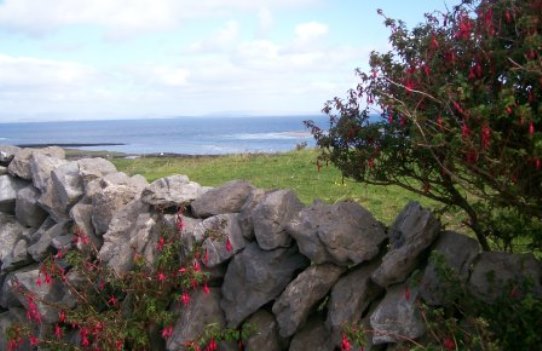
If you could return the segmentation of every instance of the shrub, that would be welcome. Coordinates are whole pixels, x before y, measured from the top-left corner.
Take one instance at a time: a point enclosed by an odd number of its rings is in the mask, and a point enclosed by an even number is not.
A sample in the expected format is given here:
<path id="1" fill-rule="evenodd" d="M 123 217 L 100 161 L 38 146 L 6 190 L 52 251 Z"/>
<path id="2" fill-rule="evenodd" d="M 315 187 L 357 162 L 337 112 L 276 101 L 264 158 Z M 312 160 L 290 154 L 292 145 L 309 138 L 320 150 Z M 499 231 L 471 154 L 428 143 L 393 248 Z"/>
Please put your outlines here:
<path id="1" fill-rule="evenodd" d="M 542 105 L 540 101 L 542 90 L 542 0 L 464 0 L 447 13 L 426 14 L 426 22 L 409 31 L 403 22 L 385 17 L 385 25 L 391 29 L 390 39 L 392 50 L 385 53 L 372 52 L 370 60 L 370 72 L 357 71 L 360 81 L 356 89 L 350 90 L 346 99 L 334 98 L 322 110 L 330 116 L 330 126 L 328 134 L 310 121 L 306 122 L 322 151 L 321 158 L 330 160 L 347 176 L 366 183 L 384 185 L 394 184 L 441 202 L 447 208 L 461 208 L 468 217 L 467 225 L 474 231 L 482 247 L 489 251 L 491 240 L 508 249 L 516 238 L 526 236 L 533 247 L 540 248 L 541 231 L 535 230 L 542 217 Z M 519 232 L 502 231 L 505 227 L 496 214 L 504 212 L 520 221 Z M 381 115 L 376 123 L 368 121 L 373 108 Z"/>

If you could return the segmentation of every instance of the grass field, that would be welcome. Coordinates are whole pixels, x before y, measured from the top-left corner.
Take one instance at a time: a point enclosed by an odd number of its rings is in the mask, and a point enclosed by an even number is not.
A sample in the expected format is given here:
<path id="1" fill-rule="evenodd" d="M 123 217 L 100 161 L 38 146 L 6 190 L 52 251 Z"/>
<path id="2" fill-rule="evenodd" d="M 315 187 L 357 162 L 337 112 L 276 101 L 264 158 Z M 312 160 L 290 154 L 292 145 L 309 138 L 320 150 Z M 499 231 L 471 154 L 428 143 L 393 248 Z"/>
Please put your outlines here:
<path id="1" fill-rule="evenodd" d="M 218 186 L 230 180 L 239 179 L 248 181 L 257 187 L 267 189 L 293 189 L 304 203 L 309 204 L 316 199 L 331 203 L 343 200 L 351 200 L 356 201 L 373 213 L 375 217 L 389 225 L 409 200 L 419 201 L 425 206 L 432 207 L 439 206 L 436 203 L 420 197 L 395 186 L 375 186 L 360 184 L 348 179 L 343 179 L 339 171 L 331 165 L 322 167 L 318 173 L 315 160 L 317 155 L 314 150 L 302 150 L 279 154 L 248 154 L 221 156 L 185 157 L 143 157 L 132 160 L 118 158 L 113 160 L 118 169 L 129 174 L 140 174 L 144 176 L 150 181 L 172 174 L 185 174 L 192 180 L 206 186 Z M 443 222 L 450 222 L 456 230 L 460 222 L 451 219 L 443 218 Z"/>

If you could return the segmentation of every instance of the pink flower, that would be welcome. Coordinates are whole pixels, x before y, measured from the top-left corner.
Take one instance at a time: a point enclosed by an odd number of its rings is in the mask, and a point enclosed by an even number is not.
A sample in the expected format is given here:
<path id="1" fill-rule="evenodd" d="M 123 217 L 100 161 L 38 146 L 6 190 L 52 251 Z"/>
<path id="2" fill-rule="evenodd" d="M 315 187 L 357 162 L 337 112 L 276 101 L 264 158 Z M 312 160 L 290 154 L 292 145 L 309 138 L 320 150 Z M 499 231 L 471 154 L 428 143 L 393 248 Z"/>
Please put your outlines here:
<path id="1" fill-rule="evenodd" d="M 187 306 L 189 304 L 190 300 L 190 295 L 186 292 L 185 292 L 181 295 L 180 299 L 183 304 L 183 305 Z"/>
<path id="2" fill-rule="evenodd" d="M 123 340 L 116 340 L 115 342 L 115 346 L 117 351 L 121 351 L 123 350 L 124 342 Z"/>
<path id="3" fill-rule="evenodd" d="M 187 271 L 188 270 L 184 267 L 180 267 L 178 270 L 178 273 L 181 274 L 181 275 L 186 273 Z"/>
<path id="4" fill-rule="evenodd" d="M 88 338 L 88 330 L 87 328 L 81 327 L 79 332 L 81 340 L 81 346 L 86 347 L 90 345 L 90 342 Z"/>
<path id="5" fill-rule="evenodd" d="M 173 327 L 171 325 L 167 325 L 169 326 L 164 327 L 161 333 L 162 338 L 167 339 L 169 339 L 173 334 Z"/>
<path id="6" fill-rule="evenodd" d="M 204 283 L 203 288 L 202 288 L 205 294 L 209 294 L 210 292 L 210 290 L 207 283 Z"/>
<path id="7" fill-rule="evenodd" d="M 158 251 L 162 251 L 166 242 L 164 237 L 161 236 L 158 241 L 156 245 L 156 248 Z"/>
<path id="8" fill-rule="evenodd" d="M 341 346 L 341 351 L 351 351 L 352 347 L 350 342 L 346 336 L 347 335 L 343 335 L 342 337 Z"/>
<path id="9" fill-rule="evenodd" d="M 198 261 L 199 260 L 194 260 L 193 264 L 193 268 L 195 272 L 197 272 L 201 271 L 201 267 Z"/>
<path id="10" fill-rule="evenodd" d="M 27 308 L 26 316 L 29 321 L 33 321 L 37 323 L 41 323 L 41 315 L 36 304 L 32 296 L 27 296 L 26 298 L 28 307 Z"/>
<path id="11" fill-rule="evenodd" d="M 444 349 L 448 350 L 449 351 L 456 350 L 456 347 L 454 339 L 450 337 L 446 337 L 443 341 L 443 345 Z"/>
<path id="12" fill-rule="evenodd" d="M 214 338 L 211 338 L 207 346 L 206 350 L 209 351 L 216 351 L 218 348 L 217 344 Z"/>
<path id="13" fill-rule="evenodd" d="M 482 149 L 484 149 L 485 150 L 489 148 L 491 134 L 491 130 L 487 123 L 482 127 L 481 133 L 481 137 Z"/>
<path id="14" fill-rule="evenodd" d="M 461 128 L 461 134 L 463 139 L 467 139 L 470 135 L 470 129 L 466 123 L 463 123 L 462 127 Z"/>
<path id="15" fill-rule="evenodd" d="M 107 302 L 109 306 L 114 306 L 118 303 L 118 299 L 113 295 L 111 295 Z"/>
<path id="16" fill-rule="evenodd" d="M 62 338 L 63 335 L 63 331 L 62 327 L 58 324 L 56 324 L 54 330 L 54 334 L 58 340 L 59 339 Z"/>
<path id="17" fill-rule="evenodd" d="M 233 249 L 232 244 L 229 238 L 229 236 L 226 240 L 225 247 L 228 252 L 231 252 Z"/>
<path id="18" fill-rule="evenodd" d="M 157 276 L 157 280 L 160 282 L 164 282 L 167 278 L 167 275 L 162 272 L 158 272 Z"/>
<path id="19" fill-rule="evenodd" d="M 532 136 L 534 135 L 535 131 L 535 127 L 533 121 L 531 121 L 529 125 L 529 135 Z"/>
<path id="20" fill-rule="evenodd" d="M 66 314 L 64 310 L 61 310 L 59 313 L 59 321 L 60 323 L 64 323 L 66 319 Z"/>
<path id="21" fill-rule="evenodd" d="M 32 346 L 38 346 L 40 342 L 40 340 L 35 336 L 31 335 L 29 338 L 30 344 Z"/>

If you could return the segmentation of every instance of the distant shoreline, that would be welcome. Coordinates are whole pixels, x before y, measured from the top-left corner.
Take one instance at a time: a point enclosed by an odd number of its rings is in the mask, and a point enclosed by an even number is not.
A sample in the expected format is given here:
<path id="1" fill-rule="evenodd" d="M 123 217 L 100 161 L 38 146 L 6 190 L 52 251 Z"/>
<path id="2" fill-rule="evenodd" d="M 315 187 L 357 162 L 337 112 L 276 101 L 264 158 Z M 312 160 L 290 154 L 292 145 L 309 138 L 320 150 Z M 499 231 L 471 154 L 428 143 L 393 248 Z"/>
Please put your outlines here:
<path id="1" fill-rule="evenodd" d="M 47 147 L 56 146 L 63 148 L 83 147 L 106 146 L 118 146 L 127 145 L 123 143 L 43 143 L 41 144 L 21 144 L 15 145 L 15 146 L 23 148 L 43 148 Z"/>

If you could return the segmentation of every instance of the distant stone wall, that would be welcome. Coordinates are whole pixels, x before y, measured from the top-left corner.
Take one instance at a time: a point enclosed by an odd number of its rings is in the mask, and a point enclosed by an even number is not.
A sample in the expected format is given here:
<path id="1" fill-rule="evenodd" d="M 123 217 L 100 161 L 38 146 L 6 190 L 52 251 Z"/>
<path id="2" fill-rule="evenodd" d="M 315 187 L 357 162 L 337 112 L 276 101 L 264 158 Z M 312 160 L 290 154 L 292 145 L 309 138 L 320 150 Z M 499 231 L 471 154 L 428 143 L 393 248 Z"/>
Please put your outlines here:
<path id="1" fill-rule="evenodd" d="M 15 321 L 24 320 L 28 302 L 16 292 L 15 284 L 49 301 L 70 302 L 69 293 L 56 287 L 35 284 L 39 274 L 39 263 L 49 254 L 75 247 L 72 230 L 75 225 L 86 233 L 99 250 L 99 258 L 118 273 L 129 272 L 135 255 L 143 255 L 148 262 L 154 262 L 159 234 L 157 227 L 160 216 L 181 204 L 188 204 L 179 238 L 187 247 L 202 239 L 206 230 L 221 230 L 224 236 L 219 238 L 208 237 L 202 244 L 208 254 L 202 263 L 212 276 L 210 294 L 195 292 L 189 305 L 185 306 L 166 345 L 167 351 L 182 350 L 184 343 L 197 338 L 209 322 L 236 328 L 249 323 L 258 331 L 246 343 L 246 350 L 333 350 L 340 346 L 342 325 L 361 322 L 373 331 L 370 343 L 381 350 L 405 339 L 418 339 L 424 335 L 425 327 L 416 306 L 419 299 L 432 306 L 444 305 L 447 286 L 441 282 L 429 257 L 438 253 L 459 276 L 474 294 L 488 301 L 496 298 L 511 280 L 532 277 L 536 295 L 542 297 L 542 265 L 530 255 L 519 256 L 502 253 L 482 253 L 476 241 L 464 235 L 443 230 L 434 215 L 416 203 L 409 203 L 388 229 L 380 223 L 366 210 L 352 201 L 330 205 L 319 201 L 306 208 L 291 190 L 264 191 L 242 181 L 234 181 L 213 189 L 203 187 L 182 175 L 169 176 L 149 184 L 142 176 L 129 177 L 104 158 L 91 158 L 67 161 L 61 148 L 25 149 L 0 145 L 0 336 Z M 37 304 L 45 323 L 57 323 L 58 313 L 46 304 Z M 492 271 L 496 277 L 490 287 L 486 278 Z M 237 346 L 222 344 L 222 350 L 236 350 Z M 419 272 L 416 285 L 410 278 L 414 271 Z M 0 341 L 0 350 L 6 350 L 6 338 Z M 165 215 L 172 222 L 175 215 Z"/>

